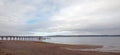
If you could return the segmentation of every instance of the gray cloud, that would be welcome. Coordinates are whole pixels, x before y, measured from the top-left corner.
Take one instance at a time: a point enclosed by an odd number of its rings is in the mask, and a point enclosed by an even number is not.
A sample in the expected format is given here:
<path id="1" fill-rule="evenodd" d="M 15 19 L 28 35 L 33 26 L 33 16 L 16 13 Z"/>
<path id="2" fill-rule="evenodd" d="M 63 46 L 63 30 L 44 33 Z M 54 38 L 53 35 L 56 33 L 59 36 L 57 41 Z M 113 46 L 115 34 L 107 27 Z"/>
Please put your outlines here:
<path id="1" fill-rule="evenodd" d="M 120 10 L 120 0 L 53 0 L 49 1 L 45 0 L 33 0 L 29 1 L 25 0 L 0 0 L 0 34 L 3 35 L 47 35 L 64 34 L 119 34 L 120 30 Z"/>
<path id="2" fill-rule="evenodd" d="M 50 28 L 53 30 L 57 30 L 59 32 L 65 31 L 77 34 L 119 34 L 120 30 L 120 23 L 119 25 L 120 21 L 119 22 L 120 18 L 120 15 L 119 17 L 120 11 L 120 7 L 119 0 L 108 0 L 110 1 L 106 0 L 99 0 L 101 1 L 95 0 L 91 0 L 93 1 L 86 1 L 81 4 L 82 3 L 78 4 L 74 3 L 70 6 L 67 7 L 67 6 L 64 8 L 60 10 L 58 14 L 52 17 L 53 24 L 55 22 L 54 26 Z"/>

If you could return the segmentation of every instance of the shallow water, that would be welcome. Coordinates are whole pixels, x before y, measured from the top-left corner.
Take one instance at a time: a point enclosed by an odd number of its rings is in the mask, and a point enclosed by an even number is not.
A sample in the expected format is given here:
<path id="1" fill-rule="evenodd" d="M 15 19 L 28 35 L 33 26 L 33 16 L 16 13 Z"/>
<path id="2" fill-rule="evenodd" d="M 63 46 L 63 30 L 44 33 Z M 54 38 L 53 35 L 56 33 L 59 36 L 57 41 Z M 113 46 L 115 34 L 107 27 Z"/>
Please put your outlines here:
<path id="1" fill-rule="evenodd" d="M 92 45 L 90 44 L 95 45 L 110 45 L 114 46 L 112 45 L 119 46 L 120 46 L 120 37 L 50 37 L 49 39 L 43 40 L 43 41 L 55 43 L 68 44 L 89 44 Z"/>
<path id="2" fill-rule="evenodd" d="M 103 45 L 104 47 L 103 48 L 91 49 L 72 49 L 75 50 L 90 51 L 96 51 L 109 52 L 120 52 L 120 37 L 51 37 L 48 39 L 42 41 L 54 43 L 65 44 L 74 44 L 79 45 L 83 44 L 92 45 Z"/>
<path id="3" fill-rule="evenodd" d="M 64 49 L 75 51 L 96 51 L 105 52 L 109 52 L 120 53 L 120 46 L 104 46 L 103 48 L 99 48 L 91 49 L 76 49 L 70 48 L 66 48 Z"/>

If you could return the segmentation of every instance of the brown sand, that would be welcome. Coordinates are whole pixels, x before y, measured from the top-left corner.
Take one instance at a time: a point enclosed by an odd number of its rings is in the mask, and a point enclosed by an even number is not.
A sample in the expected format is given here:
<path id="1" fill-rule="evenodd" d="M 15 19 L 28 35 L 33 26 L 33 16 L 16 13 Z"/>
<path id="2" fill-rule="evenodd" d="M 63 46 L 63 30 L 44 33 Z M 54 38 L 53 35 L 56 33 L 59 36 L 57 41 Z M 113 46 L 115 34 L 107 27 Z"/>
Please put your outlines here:
<path id="1" fill-rule="evenodd" d="M 0 41 L 0 55 L 120 55 L 120 53 L 116 53 L 104 52 L 90 51 L 73 51 L 65 49 L 66 48 L 78 48 L 82 49 L 89 48 L 100 48 L 103 46 L 99 46 L 85 45 L 71 45 L 59 44 L 47 43 L 43 42 L 39 42 L 25 41 Z"/>

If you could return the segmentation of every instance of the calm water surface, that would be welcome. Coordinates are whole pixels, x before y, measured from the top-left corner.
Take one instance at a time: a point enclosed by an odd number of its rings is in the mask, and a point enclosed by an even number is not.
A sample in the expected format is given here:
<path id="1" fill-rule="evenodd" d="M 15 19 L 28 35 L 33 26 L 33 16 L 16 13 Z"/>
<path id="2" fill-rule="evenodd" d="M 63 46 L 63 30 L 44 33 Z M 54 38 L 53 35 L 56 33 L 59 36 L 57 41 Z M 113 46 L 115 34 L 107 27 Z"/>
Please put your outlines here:
<path id="1" fill-rule="evenodd" d="M 65 44 L 71 44 L 80 45 L 84 44 L 91 45 L 102 45 L 103 47 L 104 48 L 92 49 L 81 49 L 84 51 L 96 51 L 109 52 L 119 52 L 120 54 L 120 37 L 51 37 L 48 39 L 42 41 L 54 43 Z M 80 49 L 69 49 L 72 50 L 82 50 Z"/>
<path id="2" fill-rule="evenodd" d="M 45 40 L 42 41 L 55 43 L 66 44 L 86 44 L 99 45 L 111 45 L 120 46 L 120 37 L 51 37 Z"/>

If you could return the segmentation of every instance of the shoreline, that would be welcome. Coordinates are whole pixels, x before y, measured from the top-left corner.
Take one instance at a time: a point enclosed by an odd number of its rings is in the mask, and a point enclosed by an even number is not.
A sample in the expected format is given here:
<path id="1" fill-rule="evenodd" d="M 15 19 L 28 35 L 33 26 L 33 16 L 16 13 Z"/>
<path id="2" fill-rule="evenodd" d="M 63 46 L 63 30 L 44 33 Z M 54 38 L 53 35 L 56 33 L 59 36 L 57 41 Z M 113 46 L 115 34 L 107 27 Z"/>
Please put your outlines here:
<path id="1" fill-rule="evenodd" d="M 10 41 L 0 40 L 0 55 L 8 55 L 6 54 L 11 55 L 120 55 L 120 52 L 115 53 L 113 52 L 107 52 L 93 51 L 85 51 L 79 50 L 80 51 L 73 50 L 69 50 L 65 48 L 74 49 L 90 49 L 103 48 L 103 46 L 98 46 L 100 45 L 96 46 L 98 45 L 75 45 L 61 44 L 49 43 L 45 42 L 31 41 Z"/>

